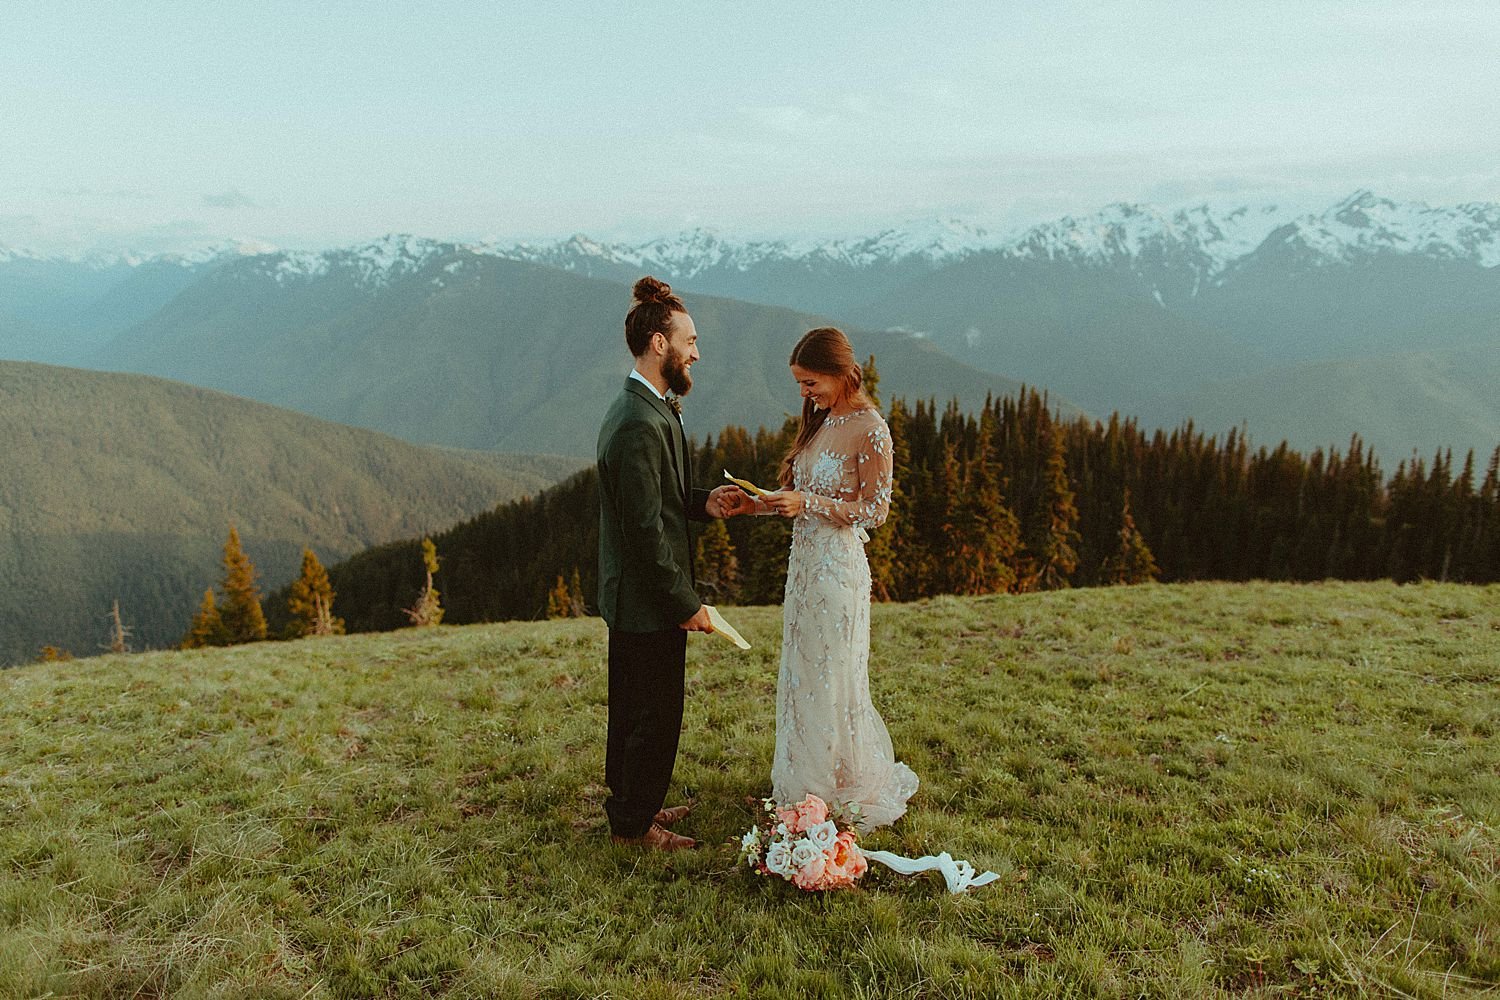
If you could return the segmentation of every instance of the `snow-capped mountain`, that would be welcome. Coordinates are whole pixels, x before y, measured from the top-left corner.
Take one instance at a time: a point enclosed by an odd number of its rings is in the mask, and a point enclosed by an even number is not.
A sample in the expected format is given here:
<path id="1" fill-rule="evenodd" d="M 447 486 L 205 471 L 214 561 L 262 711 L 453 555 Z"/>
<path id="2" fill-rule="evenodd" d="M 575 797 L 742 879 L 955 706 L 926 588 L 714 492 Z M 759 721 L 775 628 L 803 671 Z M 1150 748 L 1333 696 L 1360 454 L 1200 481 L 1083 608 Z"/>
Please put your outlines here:
<path id="1" fill-rule="evenodd" d="M 759 240 L 736 242 L 711 229 L 700 228 L 635 244 L 600 242 L 580 233 L 554 244 L 485 245 L 482 250 L 496 255 L 575 270 L 590 270 L 620 266 L 635 270 L 661 272 L 685 281 L 716 270 L 745 272 L 770 263 L 800 263 L 812 266 L 840 266 L 864 268 L 915 258 L 935 264 L 948 262 L 1001 243 L 983 228 L 955 219 L 938 219 L 884 230 L 871 236 L 841 239 Z"/>
<path id="2" fill-rule="evenodd" d="M 281 283 L 317 278 L 336 273 L 346 273 L 360 287 L 374 287 L 422 269 L 433 258 L 453 251 L 456 245 L 403 234 L 391 234 L 361 246 L 323 251 L 281 251 L 258 255 L 242 269 L 242 273 L 263 275 Z"/>
<path id="3" fill-rule="evenodd" d="M 1275 205 L 1241 207 L 1217 214 L 1205 205 L 1170 212 L 1147 205 L 1120 203 L 1083 217 L 1069 217 L 1035 226 L 997 248 L 1001 255 L 1016 259 L 1033 259 L 1110 266 L 1135 262 L 1188 266 L 1207 278 L 1222 272 L 1231 262 L 1253 252 L 1271 230 L 1286 217 Z"/>
<path id="4" fill-rule="evenodd" d="M 1283 203 L 1214 207 L 1204 204 L 1170 210 L 1143 204 L 1117 203 L 1086 215 L 1066 217 L 1003 234 L 959 220 L 937 220 L 894 228 L 866 237 L 823 240 L 734 240 L 712 230 L 700 229 L 635 244 L 602 242 L 581 234 L 551 244 L 485 245 L 480 252 L 621 280 L 632 274 L 653 273 L 691 289 L 823 310 L 848 304 L 837 294 L 811 299 L 802 285 L 811 276 L 824 282 L 864 275 L 890 281 L 924 273 L 979 255 L 1098 268 L 1121 268 L 1141 279 L 1160 301 L 1162 293 L 1192 295 L 1221 280 L 1228 270 L 1260 253 L 1284 266 L 1315 267 L 1350 263 L 1374 254 L 1411 254 L 1490 267 L 1500 265 L 1500 204 L 1478 203 L 1447 207 L 1395 202 L 1359 190 L 1321 213 L 1301 214 Z"/>
<path id="5" fill-rule="evenodd" d="M 1266 249 L 1294 256 L 1313 266 L 1345 263 L 1379 254 L 1413 254 L 1443 260 L 1469 262 L 1485 268 L 1500 266 L 1500 203 L 1472 203 L 1439 209 L 1419 203 L 1397 203 L 1362 189 L 1318 216 L 1301 217 L 1273 230 L 1265 239 Z"/>

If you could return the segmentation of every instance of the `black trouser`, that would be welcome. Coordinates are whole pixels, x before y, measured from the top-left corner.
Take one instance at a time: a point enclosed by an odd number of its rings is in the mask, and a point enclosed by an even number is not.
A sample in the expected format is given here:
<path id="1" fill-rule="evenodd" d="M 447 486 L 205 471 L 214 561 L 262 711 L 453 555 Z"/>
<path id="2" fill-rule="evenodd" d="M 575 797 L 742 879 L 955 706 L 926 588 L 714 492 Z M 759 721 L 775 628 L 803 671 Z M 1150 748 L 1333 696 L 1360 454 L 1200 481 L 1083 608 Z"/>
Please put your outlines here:
<path id="1" fill-rule="evenodd" d="M 604 805 L 613 835 L 639 838 L 649 829 L 665 798 L 674 766 L 682 723 L 687 632 L 677 628 L 644 634 L 610 630 L 608 650 L 608 725 L 605 776 L 611 794 Z"/>

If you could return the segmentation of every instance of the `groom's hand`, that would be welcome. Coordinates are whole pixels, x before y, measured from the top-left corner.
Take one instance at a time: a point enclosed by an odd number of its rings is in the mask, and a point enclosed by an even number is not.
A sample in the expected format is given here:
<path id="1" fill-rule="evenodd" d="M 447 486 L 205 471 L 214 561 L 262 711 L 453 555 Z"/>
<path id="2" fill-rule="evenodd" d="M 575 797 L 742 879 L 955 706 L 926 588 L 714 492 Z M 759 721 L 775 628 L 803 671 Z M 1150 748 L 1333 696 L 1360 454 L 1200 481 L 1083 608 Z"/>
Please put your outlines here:
<path id="1" fill-rule="evenodd" d="M 742 514 L 752 513 L 754 509 L 754 501 L 737 487 L 732 485 L 724 485 L 716 488 L 710 493 L 705 506 L 707 513 L 714 518 L 725 519 Z"/>
<path id="2" fill-rule="evenodd" d="M 689 619 L 680 625 L 681 629 L 688 631 L 695 631 L 707 633 L 713 633 L 715 629 L 711 623 L 706 605 L 700 607 L 697 612 Z"/>

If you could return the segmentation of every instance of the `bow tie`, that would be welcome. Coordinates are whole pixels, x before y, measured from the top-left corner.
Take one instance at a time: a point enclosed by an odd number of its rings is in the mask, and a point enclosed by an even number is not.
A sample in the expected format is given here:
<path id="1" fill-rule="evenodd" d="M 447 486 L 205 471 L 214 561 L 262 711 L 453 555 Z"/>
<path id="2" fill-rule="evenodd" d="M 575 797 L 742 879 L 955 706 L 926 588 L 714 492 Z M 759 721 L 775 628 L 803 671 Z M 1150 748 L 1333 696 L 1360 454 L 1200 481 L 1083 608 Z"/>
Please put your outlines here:
<path id="1" fill-rule="evenodd" d="M 680 419 L 682 414 L 681 398 L 673 394 L 669 394 L 664 398 L 667 405 Z"/>

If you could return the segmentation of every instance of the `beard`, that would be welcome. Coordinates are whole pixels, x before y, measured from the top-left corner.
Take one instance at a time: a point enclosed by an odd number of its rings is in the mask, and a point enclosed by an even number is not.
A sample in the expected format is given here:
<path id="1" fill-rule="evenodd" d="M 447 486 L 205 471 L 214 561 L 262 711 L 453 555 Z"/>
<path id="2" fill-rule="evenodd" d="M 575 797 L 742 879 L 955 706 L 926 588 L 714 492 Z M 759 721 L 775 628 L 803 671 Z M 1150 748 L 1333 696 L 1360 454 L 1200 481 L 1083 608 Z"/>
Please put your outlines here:
<path id="1" fill-rule="evenodd" d="M 691 390 L 693 383 L 684 355 L 670 346 L 668 352 L 663 359 L 661 369 L 663 375 L 670 390 L 679 396 L 684 396 Z"/>

